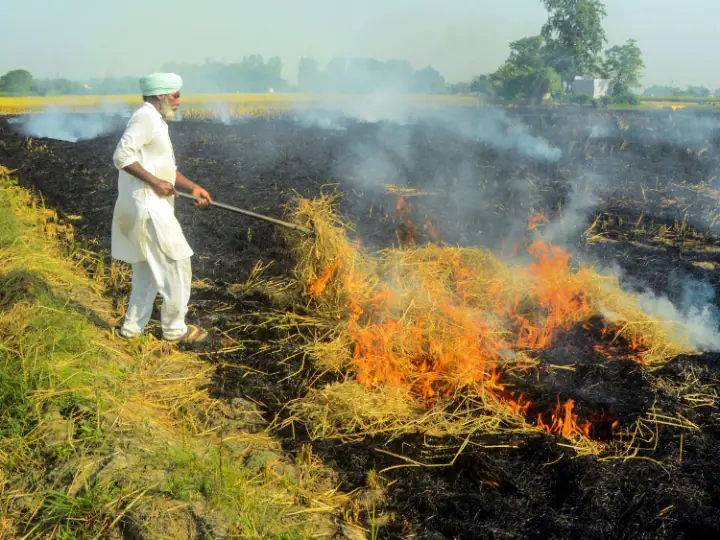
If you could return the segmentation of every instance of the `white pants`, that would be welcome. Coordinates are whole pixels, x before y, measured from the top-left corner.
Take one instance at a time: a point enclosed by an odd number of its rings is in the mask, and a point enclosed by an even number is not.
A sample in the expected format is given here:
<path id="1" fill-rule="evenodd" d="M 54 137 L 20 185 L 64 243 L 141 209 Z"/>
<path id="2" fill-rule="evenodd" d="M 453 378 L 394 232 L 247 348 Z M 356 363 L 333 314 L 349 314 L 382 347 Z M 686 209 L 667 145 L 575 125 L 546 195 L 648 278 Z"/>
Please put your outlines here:
<path id="1" fill-rule="evenodd" d="M 158 244 L 153 226 L 149 223 L 150 240 L 145 247 L 146 261 L 132 263 L 132 289 L 121 333 L 127 337 L 132 337 L 141 335 L 150 318 L 158 292 L 163 300 L 161 311 L 161 322 L 163 337 L 167 339 L 177 339 L 187 332 L 185 321 L 191 289 L 191 263 L 189 258 L 176 261 L 167 257 Z"/>

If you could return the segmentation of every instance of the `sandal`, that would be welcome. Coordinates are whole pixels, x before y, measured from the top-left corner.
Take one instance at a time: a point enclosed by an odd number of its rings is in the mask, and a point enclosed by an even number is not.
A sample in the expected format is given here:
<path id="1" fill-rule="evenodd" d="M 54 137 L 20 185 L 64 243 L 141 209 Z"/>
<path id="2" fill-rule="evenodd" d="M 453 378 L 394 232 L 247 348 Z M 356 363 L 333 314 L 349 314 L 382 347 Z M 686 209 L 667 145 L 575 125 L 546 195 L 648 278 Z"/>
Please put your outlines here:
<path id="1" fill-rule="evenodd" d="M 135 339 L 143 336 L 145 334 L 127 334 L 123 331 L 121 327 L 115 327 L 113 331 L 114 336 L 127 341 Z"/>
<path id="2" fill-rule="evenodd" d="M 201 328 L 197 326 L 193 325 L 187 325 L 188 329 L 184 335 L 177 338 L 171 339 L 163 338 L 167 341 L 175 343 L 182 342 L 201 342 L 205 340 L 208 336 L 208 332 Z"/>

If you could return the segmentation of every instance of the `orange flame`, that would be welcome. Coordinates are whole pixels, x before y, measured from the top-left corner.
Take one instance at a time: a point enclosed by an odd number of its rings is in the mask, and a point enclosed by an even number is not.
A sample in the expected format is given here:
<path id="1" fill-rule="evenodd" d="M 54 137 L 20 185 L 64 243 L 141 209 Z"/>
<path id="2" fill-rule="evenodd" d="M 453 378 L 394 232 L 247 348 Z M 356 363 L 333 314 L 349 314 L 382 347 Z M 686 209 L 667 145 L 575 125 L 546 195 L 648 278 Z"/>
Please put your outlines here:
<path id="1" fill-rule="evenodd" d="M 406 200 L 403 196 L 398 196 L 398 199 L 396 205 L 396 211 L 400 212 L 404 210 L 408 209 L 408 204 Z"/>
<path id="2" fill-rule="evenodd" d="M 572 412 L 576 403 L 571 399 L 561 404 L 559 398 L 557 405 L 552 417 L 552 421 L 550 425 L 543 423 L 542 415 L 538 415 L 537 425 L 549 433 L 555 434 L 559 434 L 566 438 L 570 438 L 574 435 L 579 435 L 590 438 L 591 422 L 585 422 L 580 425 L 577 422 L 578 416 Z"/>
<path id="3" fill-rule="evenodd" d="M 478 259 L 464 258 L 460 250 L 447 250 L 433 245 L 427 251 L 407 251 L 409 258 L 415 252 L 415 263 L 399 269 L 400 281 L 407 278 L 412 287 L 406 291 L 402 285 L 377 286 L 368 293 L 361 287 L 353 288 L 352 281 L 360 276 L 344 265 L 343 257 L 320 273 L 307 289 L 313 297 L 321 296 L 333 276 L 347 288 L 349 314 L 347 327 L 352 343 L 351 370 L 359 384 L 375 389 L 385 386 L 403 386 L 425 404 L 431 405 L 466 388 L 492 393 L 512 414 L 526 417 L 537 414 L 537 426 L 547 432 L 568 438 L 589 437 L 591 422 L 579 422 L 573 399 L 558 403 L 552 413 L 539 413 L 525 396 L 508 393 L 503 378 L 506 354 L 518 349 L 537 350 L 551 347 L 559 334 L 593 316 L 593 307 L 587 293 L 590 273 L 583 269 L 573 272 L 570 268 L 570 254 L 541 239 L 526 248 L 535 261 L 512 277 L 478 281 Z M 396 207 L 406 241 L 413 241 L 414 226 L 410 217 L 410 204 L 400 195 Z M 521 294 L 509 286 L 515 277 L 528 286 Z M 530 230 L 547 219 L 539 213 L 528 221 Z M 627 344 L 632 351 L 642 351 L 644 343 L 638 338 Z M 431 239 L 437 232 L 429 220 L 423 225 Z M 597 350 L 610 353 L 603 341 Z M 415 270 L 429 261 L 429 270 Z"/>
<path id="4" fill-rule="evenodd" d="M 451 269 L 453 288 L 448 292 L 433 274 L 423 277 L 424 290 L 434 299 L 438 310 L 435 316 L 419 316 L 407 320 L 402 316 L 389 316 L 398 298 L 385 290 L 359 303 L 376 314 L 362 324 L 353 324 L 349 330 L 354 343 L 353 367 L 358 383 L 374 388 L 390 385 L 407 387 L 427 405 L 471 385 L 481 385 L 484 390 L 495 393 L 512 413 L 525 415 L 532 403 L 522 396 L 506 396 L 501 378 L 502 352 L 513 348 L 513 343 L 472 314 L 473 269 L 465 266 L 457 255 L 446 262 Z M 514 345 L 522 348 L 539 349 L 550 347 L 557 333 L 590 316 L 592 312 L 583 287 L 583 275 L 571 274 L 569 267 L 570 255 L 559 248 L 538 240 L 527 249 L 536 260 L 525 271 L 531 282 L 529 294 L 539 311 L 531 317 L 523 313 L 518 303 L 507 305 L 502 303 L 503 283 L 490 282 L 485 290 L 497 313 L 508 317 L 515 325 L 516 334 Z M 573 412 L 574 402 L 570 400 L 556 408 L 549 426 L 538 416 L 538 427 L 566 437 L 576 434 L 589 435 L 590 423 L 577 424 L 577 417 Z"/>
<path id="5" fill-rule="evenodd" d="M 321 295 L 325 289 L 329 280 L 338 267 L 338 262 L 336 262 L 328 268 L 312 283 L 307 287 L 308 294 L 314 297 L 317 297 Z"/>
<path id="6" fill-rule="evenodd" d="M 549 221 L 541 212 L 533 216 L 528 219 L 528 230 L 535 230 L 539 223 L 548 223 Z"/>

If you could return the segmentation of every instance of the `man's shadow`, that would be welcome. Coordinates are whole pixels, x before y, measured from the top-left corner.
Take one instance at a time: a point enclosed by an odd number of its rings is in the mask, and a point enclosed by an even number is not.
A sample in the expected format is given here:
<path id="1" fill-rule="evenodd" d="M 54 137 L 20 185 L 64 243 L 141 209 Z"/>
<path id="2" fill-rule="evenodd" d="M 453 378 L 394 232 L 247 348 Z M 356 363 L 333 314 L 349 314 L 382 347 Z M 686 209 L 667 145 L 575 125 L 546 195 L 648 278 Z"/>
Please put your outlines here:
<path id="1" fill-rule="evenodd" d="M 0 275 L 0 312 L 8 310 L 16 303 L 23 300 L 41 302 L 63 307 L 69 312 L 74 311 L 86 318 L 88 322 L 104 330 L 111 330 L 112 326 L 92 308 L 74 299 L 57 295 L 49 281 L 39 273 L 25 269 L 16 269 Z"/>

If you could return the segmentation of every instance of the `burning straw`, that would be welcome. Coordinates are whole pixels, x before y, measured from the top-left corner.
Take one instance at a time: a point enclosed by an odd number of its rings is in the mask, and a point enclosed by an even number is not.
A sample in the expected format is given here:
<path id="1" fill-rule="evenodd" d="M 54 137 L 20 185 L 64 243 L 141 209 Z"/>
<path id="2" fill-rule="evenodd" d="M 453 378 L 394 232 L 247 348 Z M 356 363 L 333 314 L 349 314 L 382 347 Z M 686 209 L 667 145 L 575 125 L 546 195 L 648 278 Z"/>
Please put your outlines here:
<path id="1" fill-rule="evenodd" d="M 570 440 L 582 452 L 596 452 L 598 445 L 589 439 L 589 424 L 579 424 L 571 399 L 546 414 L 530 415 L 531 403 L 505 386 L 502 376 L 514 370 L 526 370 L 535 364 L 534 353 L 551 347 L 561 334 L 595 316 L 604 318 L 604 331 L 627 343 L 633 358 L 644 365 L 657 365 L 690 350 L 679 329 L 666 322 L 643 313 L 634 297 L 622 291 L 614 278 L 602 276 L 588 268 L 571 271 L 568 254 L 540 238 L 527 249 L 534 262 L 526 266 L 507 264 L 485 249 L 433 245 L 381 251 L 372 257 L 346 236 L 350 225 L 340 221 L 333 208 L 334 198 L 323 196 L 314 200 L 299 199 L 293 218 L 295 222 L 315 228 L 316 236 L 299 238 L 294 248 L 297 259 L 296 278 L 304 285 L 303 306 L 327 320 L 335 321 L 332 332 L 310 338 L 306 348 L 321 368 L 339 370 L 347 376 L 346 383 L 313 390 L 293 408 L 315 436 L 353 436 L 412 430 L 450 434 L 489 434 L 524 431 L 552 432 Z"/>

